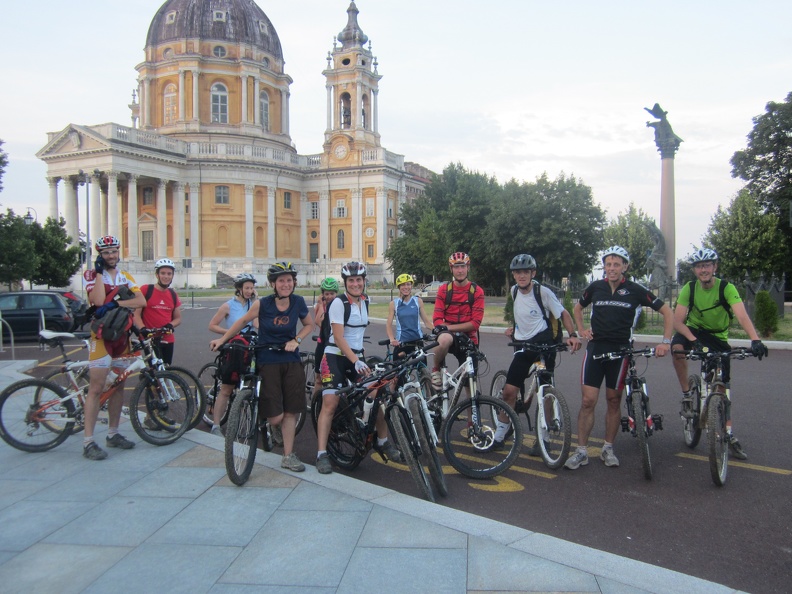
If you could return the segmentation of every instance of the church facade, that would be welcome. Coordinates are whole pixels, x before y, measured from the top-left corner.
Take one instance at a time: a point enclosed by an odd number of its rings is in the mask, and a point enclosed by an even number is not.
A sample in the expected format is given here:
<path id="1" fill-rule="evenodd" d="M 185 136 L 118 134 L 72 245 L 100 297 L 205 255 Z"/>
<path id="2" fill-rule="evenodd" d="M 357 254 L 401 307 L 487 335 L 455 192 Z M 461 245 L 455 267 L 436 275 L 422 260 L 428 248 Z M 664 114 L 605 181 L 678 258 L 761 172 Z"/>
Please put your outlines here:
<path id="1" fill-rule="evenodd" d="M 153 17 L 147 36 L 144 61 L 136 66 L 139 84 L 130 104 L 132 126 L 110 123 L 90 126 L 73 124 L 48 135 L 48 143 L 36 155 L 48 165 L 49 217 L 64 216 L 70 237 L 112 235 L 120 238 L 125 267 L 143 282 L 153 278 L 153 261 L 166 256 L 177 262 L 180 282 L 196 286 L 214 286 L 220 273 L 232 276 L 244 271 L 262 274 L 271 263 L 282 260 L 294 262 L 300 270 L 299 284 L 318 284 L 324 276 L 337 276 L 342 263 L 353 259 L 367 262 L 372 280 L 392 279 L 382 254 L 398 232 L 399 210 L 405 201 L 423 192 L 431 172 L 380 146 L 378 63 L 358 22 L 358 10 L 353 1 L 347 10 L 347 25 L 334 39 L 324 72 L 326 92 L 326 126 L 321 153 L 298 155 L 289 135 L 290 76 L 285 72 L 282 48 L 274 26 L 255 3 L 248 0 L 167 0 Z M 79 228 L 81 201 L 86 206 L 86 229 Z"/>

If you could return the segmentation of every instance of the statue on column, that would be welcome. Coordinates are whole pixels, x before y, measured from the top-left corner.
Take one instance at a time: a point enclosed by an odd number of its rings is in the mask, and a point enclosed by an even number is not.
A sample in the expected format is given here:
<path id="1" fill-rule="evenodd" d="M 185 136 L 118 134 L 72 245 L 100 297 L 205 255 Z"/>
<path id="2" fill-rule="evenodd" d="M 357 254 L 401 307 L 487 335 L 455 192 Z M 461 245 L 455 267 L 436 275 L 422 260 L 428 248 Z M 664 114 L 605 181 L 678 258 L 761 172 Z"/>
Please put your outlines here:
<path id="1" fill-rule="evenodd" d="M 683 140 L 675 134 L 666 116 L 668 112 L 663 110 L 656 102 L 651 109 L 643 108 L 660 121 L 647 122 L 646 126 L 654 128 L 655 134 L 655 142 L 658 150 L 661 154 L 661 158 L 673 158 Z"/>
<path id="2" fill-rule="evenodd" d="M 669 279 L 666 258 L 666 251 L 665 240 L 660 230 L 652 220 L 647 223 L 648 229 L 654 240 L 654 246 L 646 262 L 647 273 L 650 275 L 649 288 L 653 290 L 660 299 L 667 301 L 670 295 L 670 285 L 674 281 Z"/>

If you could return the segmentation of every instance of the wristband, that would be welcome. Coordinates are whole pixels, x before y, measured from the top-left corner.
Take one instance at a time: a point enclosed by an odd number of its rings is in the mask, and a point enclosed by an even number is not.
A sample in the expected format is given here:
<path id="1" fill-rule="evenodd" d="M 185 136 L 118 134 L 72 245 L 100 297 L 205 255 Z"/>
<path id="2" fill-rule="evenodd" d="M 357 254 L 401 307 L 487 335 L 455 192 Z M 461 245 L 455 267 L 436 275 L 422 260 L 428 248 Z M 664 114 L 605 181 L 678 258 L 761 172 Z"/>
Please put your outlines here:
<path id="1" fill-rule="evenodd" d="M 569 338 L 578 338 L 578 336 L 577 332 L 573 332 L 569 333 Z"/>
<path id="2" fill-rule="evenodd" d="M 665 344 L 670 345 L 672 342 L 670 338 L 665 338 L 665 336 L 662 340 L 662 344 Z"/>
<path id="3" fill-rule="evenodd" d="M 296 336 L 294 340 L 296 341 L 298 345 L 300 345 L 302 341 L 302 338 L 298 336 Z"/>

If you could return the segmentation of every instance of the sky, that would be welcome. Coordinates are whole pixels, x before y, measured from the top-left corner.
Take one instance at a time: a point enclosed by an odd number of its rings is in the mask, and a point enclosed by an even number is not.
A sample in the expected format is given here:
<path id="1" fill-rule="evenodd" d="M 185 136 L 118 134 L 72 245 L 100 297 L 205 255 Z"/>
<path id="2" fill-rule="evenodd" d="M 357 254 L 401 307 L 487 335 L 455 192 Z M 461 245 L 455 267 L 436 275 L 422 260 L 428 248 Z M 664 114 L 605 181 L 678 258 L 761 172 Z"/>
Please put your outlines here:
<path id="1" fill-rule="evenodd" d="M 592 188 L 594 200 L 613 218 L 633 203 L 659 222 L 661 163 L 645 108 L 659 102 L 682 143 L 675 160 L 676 256 L 682 257 L 698 245 L 719 205 L 726 208 L 743 183 L 731 177 L 730 156 L 744 147 L 754 117 L 763 113 L 767 101 L 783 101 L 792 88 L 792 3 L 787 0 L 719 1 L 668 0 L 659 4 L 629 0 L 497 0 L 357 0 L 360 27 L 370 38 L 381 76 L 379 128 L 382 146 L 438 173 L 451 162 L 495 177 L 503 184 L 512 179 L 531 182 L 544 173 L 573 175 Z M 0 205 L 23 214 L 31 206 L 42 223 L 48 212 L 46 166 L 34 156 L 47 142 L 46 132 L 60 131 L 70 123 L 90 125 L 114 122 L 130 126 L 130 101 L 151 20 L 162 0 L 39 0 L 5 5 L 0 30 L 7 54 L 0 64 L 0 136 L 10 160 L 4 176 Z M 346 26 L 348 0 L 257 0 L 279 34 L 291 84 L 291 136 L 300 154 L 320 153 L 326 121 L 326 90 L 322 73 L 334 36 Z"/>

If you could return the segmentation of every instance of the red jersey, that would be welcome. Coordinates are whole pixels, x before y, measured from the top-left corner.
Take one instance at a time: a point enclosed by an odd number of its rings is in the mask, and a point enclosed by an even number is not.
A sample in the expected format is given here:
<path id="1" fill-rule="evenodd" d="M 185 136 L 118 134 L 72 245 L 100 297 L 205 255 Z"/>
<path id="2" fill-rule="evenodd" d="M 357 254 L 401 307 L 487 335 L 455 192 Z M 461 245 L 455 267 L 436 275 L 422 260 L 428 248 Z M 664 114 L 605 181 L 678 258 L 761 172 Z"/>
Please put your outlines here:
<path id="1" fill-rule="evenodd" d="M 151 296 L 147 301 L 146 307 L 142 309 L 141 317 L 146 328 L 158 328 L 170 323 L 173 319 L 173 311 L 182 305 L 177 293 L 169 288 L 164 290 L 160 289 L 155 283 Z M 175 338 L 174 334 L 167 334 L 162 337 L 162 343 L 171 343 L 175 342 Z M 148 295 L 149 285 L 143 285 L 140 289 L 144 296 Z"/>
<path id="2" fill-rule="evenodd" d="M 451 301 L 446 308 L 448 282 L 442 285 L 438 289 L 433 316 L 433 322 L 434 326 L 471 322 L 474 326 L 474 330 L 467 333 L 474 343 L 478 345 L 478 331 L 483 321 L 485 300 L 483 288 L 476 286 L 473 296 L 473 303 L 471 308 L 470 299 L 471 282 L 467 281 L 462 287 L 452 282 L 452 292 Z"/>

